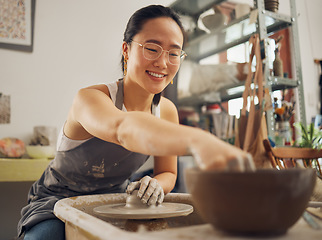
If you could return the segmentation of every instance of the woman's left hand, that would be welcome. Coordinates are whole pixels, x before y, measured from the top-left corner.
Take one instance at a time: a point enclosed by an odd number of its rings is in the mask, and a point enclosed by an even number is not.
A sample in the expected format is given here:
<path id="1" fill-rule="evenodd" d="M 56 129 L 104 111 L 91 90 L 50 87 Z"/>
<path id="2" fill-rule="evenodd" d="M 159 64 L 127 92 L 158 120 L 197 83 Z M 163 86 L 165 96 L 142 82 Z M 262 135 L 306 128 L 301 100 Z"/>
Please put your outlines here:
<path id="1" fill-rule="evenodd" d="M 150 205 L 160 204 L 163 202 L 164 198 L 164 193 L 163 189 L 156 179 L 152 178 L 148 176 L 144 176 L 140 181 L 133 182 L 129 184 L 126 191 L 129 195 L 130 194 L 136 189 L 138 189 L 138 196 L 141 200 L 144 203 Z"/>

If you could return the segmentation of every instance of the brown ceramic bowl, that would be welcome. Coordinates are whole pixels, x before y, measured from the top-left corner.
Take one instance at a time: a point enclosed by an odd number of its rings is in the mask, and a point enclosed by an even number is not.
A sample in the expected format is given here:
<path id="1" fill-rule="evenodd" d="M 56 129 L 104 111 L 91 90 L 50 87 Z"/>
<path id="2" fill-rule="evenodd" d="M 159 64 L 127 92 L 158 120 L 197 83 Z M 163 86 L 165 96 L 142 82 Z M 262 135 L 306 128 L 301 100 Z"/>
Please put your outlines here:
<path id="1" fill-rule="evenodd" d="M 304 211 L 312 194 L 316 179 L 315 173 L 313 169 L 290 169 L 286 170 L 260 169 L 254 172 L 241 173 L 237 172 L 204 171 L 194 168 L 185 170 L 185 179 L 188 191 L 191 193 L 194 205 L 201 216 L 205 221 L 210 223 L 216 228 L 228 232 L 237 234 L 266 235 L 277 235 L 286 233 L 287 229 L 293 225 L 300 218 Z"/>

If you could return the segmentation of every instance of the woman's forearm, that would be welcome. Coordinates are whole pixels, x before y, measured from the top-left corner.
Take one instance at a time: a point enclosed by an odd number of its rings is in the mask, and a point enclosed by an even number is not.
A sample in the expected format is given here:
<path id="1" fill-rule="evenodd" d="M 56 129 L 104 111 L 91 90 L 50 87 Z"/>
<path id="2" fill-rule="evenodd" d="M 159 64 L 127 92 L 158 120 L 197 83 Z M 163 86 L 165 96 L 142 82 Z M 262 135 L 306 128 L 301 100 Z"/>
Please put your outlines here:
<path id="1" fill-rule="evenodd" d="M 174 187 L 176 182 L 176 178 L 177 178 L 176 174 L 169 172 L 165 172 L 163 173 L 157 174 L 157 175 L 153 177 L 158 180 L 159 183 L 163 189 L 164 193 L 165 194 L 169 193 Z"/>
<path id="2" fill-rule="evenodd" d="M 140 152 L 144 154 L 158 156 L 181 155 L 187 154 L 191 139 L 201 137 L 199 130 L 181 125 L 176 124 L 160 119 L 148 114 L 139 112 L 128 112 L 127 115 L 118 126 L 118 128 L 116 132 L 119 143 L 129 150 Z"/>

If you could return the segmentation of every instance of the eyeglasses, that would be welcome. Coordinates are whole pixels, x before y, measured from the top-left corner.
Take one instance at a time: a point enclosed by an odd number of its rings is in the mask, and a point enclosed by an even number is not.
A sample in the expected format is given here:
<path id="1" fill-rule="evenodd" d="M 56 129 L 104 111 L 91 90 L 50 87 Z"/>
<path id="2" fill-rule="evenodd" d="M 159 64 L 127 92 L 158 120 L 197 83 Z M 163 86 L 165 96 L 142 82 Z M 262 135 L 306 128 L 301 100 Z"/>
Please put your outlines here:
<path id="1" fill-rule="evenodd" d="M 154 60 L 158 59 L 161 55 L 163 51 L 167 52 L 168 54 L 168 60 L 170 64 L 175 65 L 180 65 L 184 59 L 187 55 L 184 51 L 180 49 L 176 49 L 164 50 L 160 45 L 153 43 L 149 43 L 141 44 L 132 40 L 132 42 L 133 42 L 139 45 L 143 50 L 143 56 L 148 60 Z"/>

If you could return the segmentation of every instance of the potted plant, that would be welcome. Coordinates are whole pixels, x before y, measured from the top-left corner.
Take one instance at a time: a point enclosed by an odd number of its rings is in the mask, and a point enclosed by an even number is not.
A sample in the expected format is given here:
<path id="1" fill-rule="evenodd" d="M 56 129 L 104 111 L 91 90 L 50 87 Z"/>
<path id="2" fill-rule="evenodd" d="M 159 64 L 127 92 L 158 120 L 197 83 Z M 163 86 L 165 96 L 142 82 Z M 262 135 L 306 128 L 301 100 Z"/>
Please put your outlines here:
<path id="1" fill-rule="evenodd" d="M 309 124 L 306 128 L 302 123 L 298 122 L 293 124 L 295 128 L 298 132 L 300 136 L 294 143 L 294 146 L 297 147 L 305 148 L 320 149 L 322 148 L 322 131 L 316 128 L 315 128 L 313 123 Z"/>
<path id="2" fill-rule="evenodd" d="M 305 127 L 302 123 L 298 122 L 293 124 L 295 125 L 294 126 L 297 131 L 297 132 L 300 137 L 295 141 L 293 145 L 293 147 L 314 149 L 316 151 L 321 151 L 322 145 L 322 131 L 314 127 L 314 124 L 312 123 Z M 312 159 L 304 159 L 306 160 L 302 162 L 305 166 L 306 167 L 311 167 L 317 169 L 318 176 L 321 178 L 321 167 L 319 162 L 319 158 L 314 158 Z"/>

